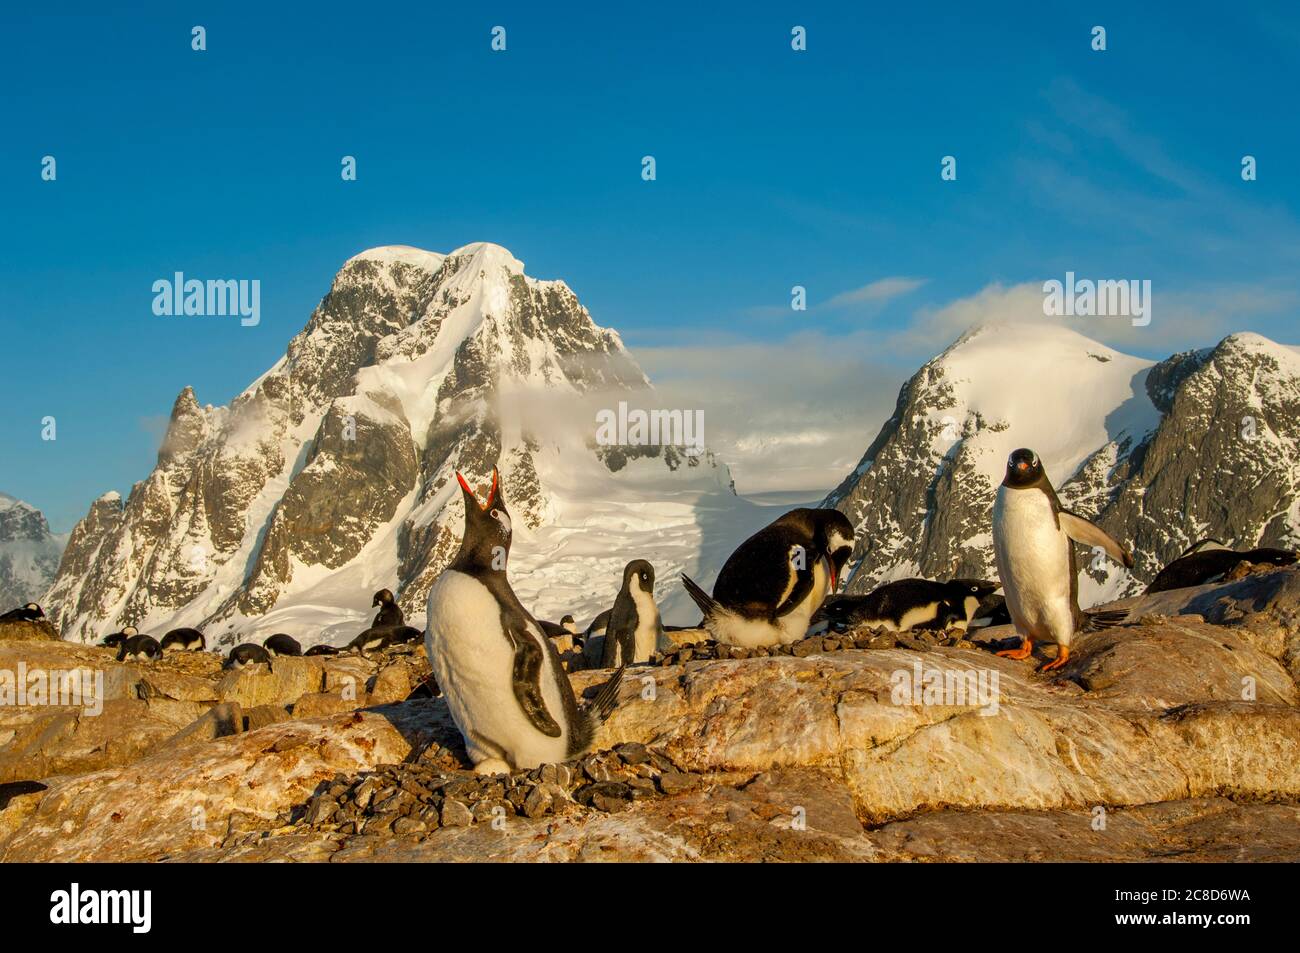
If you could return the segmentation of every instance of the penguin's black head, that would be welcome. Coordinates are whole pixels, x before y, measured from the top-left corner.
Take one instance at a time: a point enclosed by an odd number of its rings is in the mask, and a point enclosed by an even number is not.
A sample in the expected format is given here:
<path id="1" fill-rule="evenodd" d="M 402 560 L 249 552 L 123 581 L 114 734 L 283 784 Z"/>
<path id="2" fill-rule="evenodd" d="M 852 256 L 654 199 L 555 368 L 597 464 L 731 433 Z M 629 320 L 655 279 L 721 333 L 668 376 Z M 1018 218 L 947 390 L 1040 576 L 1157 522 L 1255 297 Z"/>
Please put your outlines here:
<path id="1" fill-rule="evenodd" d="M 951 589 L 953 598 L 959 605 L 967 597 L 973 597 L 981 601 L 999 589 L 1002 585 L 998 582 L 975 579 L 955 578 L 950 580 L 947 585 Z"/>
<path id="2" fill-rule="evenodd" d="M 562 625 L 576 624 L 574 617 L 570 614 L 566 614 L 561 618 L 560 623 Z"/>
<path id="3" fill-rule="evenodd" d="M 477 497 L 464 477 L 458 471 L 456 475 L 464 497 L 466 525 L 460 551 L 454 563 L 463 567 L 473 566 L 483 570 L 504 572 L 512 537 L 511 521 L 502 493 L 498 471 L 494 466 L 491 486 L 486 503 L 479 504 Z"/>
<path id="4" fill-rule="evenodd" d="M 1296 552 L 1277 549 L 1263 549 L 1251 554 L 1251 562 L 1284 566 L 1296 563 L 1299 557 Z"/>
<path id="5" fill-rule="evenodd" d="M 850 520 L 841 512 L 832 508 L 814 509 L 814 544 L 819 552 L 827 558 L 830 566 L 830 576 L 828 593 L 834 593 L 837 589 L 842 572 L 852 553 L 854 545 L 854 528 Z"/>
<path id="6" fill-rule="evenodd" d="M 630 589 L 634 584 L 644 592 L 653 593 L 655 578 L 655 572 L 653 567 L 647 560 L 633 560 L 626 565 L 623 575 L 623 587 Z"/>
<path id="7" fill-rule="evenodd" d="M 25 608 L 34 614 L 36 618 L 44 618 L 44 613 L 40 606 L 34 603 L 28 603 Z"/>
<path id="8" fill-rule="evenodd" d="M 1015 450 L 1009 456 L 1003 485 L 1012 488 L 1022 488 L 1030 486 L 1038 482 L 1043 476 L 1043 469 L 1037 454 L 1032 450 L 1025 448 Z"/>
<path id="9" fill-rule="evenodd" d="M 380 590 L 374 594 L 372 602 L 372 607 L 390 603 L 394 601 L 393 593 L 389 589 L 385 588 Z"/>

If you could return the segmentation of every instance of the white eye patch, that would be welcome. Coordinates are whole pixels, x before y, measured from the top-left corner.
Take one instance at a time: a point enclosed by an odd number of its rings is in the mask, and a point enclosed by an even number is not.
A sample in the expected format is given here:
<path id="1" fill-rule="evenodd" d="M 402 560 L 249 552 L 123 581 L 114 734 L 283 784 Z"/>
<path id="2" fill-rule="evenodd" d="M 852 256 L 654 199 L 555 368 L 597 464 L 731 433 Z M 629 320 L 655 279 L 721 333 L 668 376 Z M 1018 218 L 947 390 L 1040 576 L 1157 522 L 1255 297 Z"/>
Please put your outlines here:
<path id="1" fill-rule="evenodd" d="M 512 530 L 511 521 L 508 514 L 500 510 L 494 509 L 491 514 L 501 525 L 506 534 L 510 534 Z"/>

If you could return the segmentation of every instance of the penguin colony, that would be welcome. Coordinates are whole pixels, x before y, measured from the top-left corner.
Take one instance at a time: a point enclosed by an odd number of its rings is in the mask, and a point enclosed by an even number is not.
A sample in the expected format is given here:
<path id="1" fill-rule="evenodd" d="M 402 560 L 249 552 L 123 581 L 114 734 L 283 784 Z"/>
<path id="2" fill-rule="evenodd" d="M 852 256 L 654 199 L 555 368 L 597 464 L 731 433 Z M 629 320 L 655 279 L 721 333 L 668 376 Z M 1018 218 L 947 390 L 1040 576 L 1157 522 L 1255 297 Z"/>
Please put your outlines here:
<path id="1" fill-rule="evenodd" d="M 992 512 L 993 552 L 1000 581 L 899 579 L 859 597 L 835 594 L 854 547 L 854 526 L 840 511 L 828 508 L 791 510 L 743 542 L 722 565 L 711 594 L 684 573 L 680 582 L 703 615 L 699 625 L 719 647 L 717 657 L 726 657 L 724 645 L 739 653 L 782 651 L 807 637 L 864 627 L 891 632 L 960 629 L 1011 623 L 1022 642 L 998 654 L 1015 660 L 1031 658 L 1035 641 L 1057 644 L 1057 654 L 1039 668 L 1050 672 L 1067 664 L 1074 634 L 1123 622 L 1124 612 L 1084 612 L 1079 605 L 1075 543 L 1099 549 L 1128 570 L 1134 566 L 1130 551 L 1094 523 L 1062 506 L 1036 452 L 1020 448 L 1010 455 Z M 643 558 L 627 562 L 615 601 L 582 631 L 571 614 L 556 622 L 535 619 L 520 602 L 506 577 L 513 529 L 497 469 L 483 504 L 459 472 L 466 524 L 458 553 L 429 589 L 427 631 L 408 626 L 391 589 L 380 589 L 371 600 L 378 611 L 370 626 L 344 646 L 314 645 L 306 656 L 373 651 L 423 640 L 436 679 L 478 774 L 499 774 L 569 761 L 588 750 L 596 730 L 614 709 L 625 667 L 662 659 L 676 644 L 668 638 L 654 598 L 655 568 Z M 1219 581 L 1240 563 L 1281 566 L 1297 563 L 1298 553 L 1279 549 L 1232 550 L 1216 539 L 1199 541 L 1161 570 L 1145 591 L 1153 593 Z M 118 661 L 152 662 L 171 652 L 206 651 L 205 635 L 193 628 L 171 629 L 160 641 L 127 625 L 100 643 L 117 650 Z M 230 650 L 223 667 L 273 666 L 275 657 L 304 655 L 298 640 L 278 632 L 259 645 L 246 642 Z M 588 667 L 613 670 L 612 676 L 585 705 L 577 702 L 559 654 L 578 651 Z M 45 617 L 40 605 L 30 603 L 0 615 L 0 622 L 38 621 Z"/>

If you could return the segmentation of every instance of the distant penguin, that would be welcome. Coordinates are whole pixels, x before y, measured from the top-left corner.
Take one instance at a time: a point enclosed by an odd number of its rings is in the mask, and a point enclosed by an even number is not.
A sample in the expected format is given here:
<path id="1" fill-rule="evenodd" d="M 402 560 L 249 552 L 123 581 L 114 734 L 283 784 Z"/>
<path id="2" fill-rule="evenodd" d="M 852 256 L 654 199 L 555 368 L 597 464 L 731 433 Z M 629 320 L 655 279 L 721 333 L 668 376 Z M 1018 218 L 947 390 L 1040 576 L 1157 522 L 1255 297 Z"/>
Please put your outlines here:
<path id="1" fill-rule="evenodd" d="M 171 630 L 165 634 L 161 642 L 161 648 L 164 654 L 170 651 L 204 651 L 206 647 L 206 641 L 204 636 L 199 630 L 191 628 L 180 628 Z"/>
<path id="2" fill-rule="evenodd" d="M 604 654 L 604 647 L 609 621 L 612 611 L 608 609 L 599 613 L 583 633 L 582 640 L 583 667 L 587 669 L 594 669 L 601 668 Z"/>
<path id="3" fill-rule="evenodd" d="M 565 614 L 558 623 L 542 620 L 537 620 L 538 624 L 547 636 L 553 638 L 561 638 L 567 635 L 577 635 L 578 631 L 574 617 L 570 614 Z"/>
<path id="4" fill-rule="evenodd" d="M 389 638 L 389 644 L 418 644 L 423 642 L 425 634 L 423 630 L 407 625 L 403 625 L 392 628 Z"/>
<path id="5" fill-rule="evenodd" d="M 124 640 L 118 647 L 117 661 L 151 661 L 162 657 L 162 650 L 158 641 L 149 635 L 134 635 Z"/>
<path id="6" fill-rule="evenodd" d="M 1207 584 L 1218 581 L 1239 562 L 1280 566 L 1287 566 L 1297 562 L 1296 552 L 1281 549 L 1265 548 L 1246 551 L 1234 551 L 1219 544 L 1220 548 L 1208 548 L 1199 543 L 1162 569 L 1145 591 L 1149 594 Z"/>
<path id="7" fill-rule="evenodd" d="M 138 634 L 136 627 L 128 625 L 123 627 L 120 631 L 106 636 L 101 640 L 100 645 L 104 647 L 117 648 L 128 639 Z"/>
<path id="8" fill-rule="evenodd" d="M 623 572 L 622 586 L 612 608 L 602 650 L 601 668 L 613 668 L 634 663 L 646 662 L 657 649 L 664 631 L 653 593 L 655 574 L 653 567 L 648 561 L 639 559 L 628 563 Z"/>
<path id="9" fill-rule="evenodd" d="M 887 583 L 862 596 L 843 596 L 827 601 L 818 615 L 826 620 L 833 629 L 842 630 L 859 626 L 883 628 L 895 631 L 905 631 L 915 628 L 929 629 L 966 628 L 984 599 L 999 588 L 999 583 L 973 579 L 957 579 L 941 582 L 917 578 L 910 578 Z"/>
<path id="10" fill-rule="evenodd" d="M 1226 550 L 1231 549 L 1226 544 L 1219 540 L 1214 538 L 1204 538 L 1195 543 L 1180 554 L 1180 558 L 1200 552 L 1212 550 Z"/>
<path id="11" fill-rule="evenodd" d="M 607 609 L 598 614 L 589 625 L 584 633 L 584 638 L 590 638 L 594 636 L 605 636 L 611 614 L 611 610 Z"/>
<path id="12" fill-rule="evenodd" d="M 704 614 L 703 625 L 717 641 L 747 647 L 789 644 L 805 637 L 813 614 L 837 587 L 841 573 L 853 549 L 854 535 L 852 523 L 839 510 L 802 508 L 790 511 L 742 543 L 724 564 L 715 583 L 712 597 L 683 573 L 683 586 Z"/>
<path id="13" fill-rule="evenodd" d="M 506 565 L 512 538 L 511 519 L 504 500 L 498 472 L 494 469 L 488 500 L 481 506 L 464 477 L 457 473 L 465 508 L 465 528 L 459 553 L 434 582 L 429 594 L 426 647 L 435 677 L 478 773 L 500 773 L 568 760 L 589 749 L 597 727 L 614 708 L 623 671 L 618 669 L 589 705 L 580 708 L 553 644 L 520 602 L 507 580 Z"/>
<path id="14" fill-rule="evenodd" d="M 0 622 L 35 621 L 45 618 L 45 614 L 39 605 L 35 603 L 29 603 L 21 607 L 14 609 L 0 615 Z"/>
<path id="15" fill-rule="evenodd" d="M 282 633 L 276 633 L 264 640 L 263 646 L 272 657 L 288 656 L 294 657 L 303 655 L 300 643 L 289 635 Z"/>
<path id="16" fill-rule="evenodd" d="M 392 627 L 372 627 L 355 636 L 343 650 L 365 654 L 374 651 L 382 650 L 392 644 L 395 631 Z"/>
<path id="17" fill-rule="evenodd" d="M 404 625 L 405 621 L 403 612 L 397 603 L 391 590 L 386 588 L 378 591 L 373 595 L 372 606 L 381 607 L 372 623 L 372 627 L 396 627 Z"/>
<path id="18" fill-rule="evenodd" d="M 223 665 L 226 669 L 243 668 L 258 664 L 271 665 L 272 657 L 266 649 L 253 643 L 245 643 L 232 648 Z"/>
<path id="19" fill-rule="evenodd" d="M 340 650 L 334 646 L 323 644 L 318 644 L 306 650 L 304 655 L 309 657 L 316 656 L 321 656 L 337 654 Z"/>
<path id="20" fill-rule="evenodd" d="M 1041 672 L 1060 668 L 1069 659 L 1069 645 L 1074 632 L 1088 626 L 1111 625 L 1123 618 L 1123 613 L 1083 613 L 1078 606 L 1078 572 L 1073 540 L 1087 546 L 1098 546 L 1128 569 L 1134 565 L 1131 554 L 1103 530 L 1085 518 L 1062 507 L 1036 453 L 1024 448 L 1015 450 L 1008 459 L 1006 473 L 995 500 L 992 523 L 994 552 L 1011 620 L 1023 640 L 1020 648 L 996 653 L 1017 660 L 1031 657 L 1034 639 L 1057 643 L 1059 649 L 1056 659 L 1039 667 Z"/>

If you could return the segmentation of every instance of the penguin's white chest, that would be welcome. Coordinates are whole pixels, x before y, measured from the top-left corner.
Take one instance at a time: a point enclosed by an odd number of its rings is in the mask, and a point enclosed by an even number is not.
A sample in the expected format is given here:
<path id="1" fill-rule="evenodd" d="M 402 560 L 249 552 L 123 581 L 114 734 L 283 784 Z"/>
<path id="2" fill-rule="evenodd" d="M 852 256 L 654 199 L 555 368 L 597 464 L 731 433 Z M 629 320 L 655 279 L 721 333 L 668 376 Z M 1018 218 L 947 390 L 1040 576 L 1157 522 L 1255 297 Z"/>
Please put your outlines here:
<path id="1" fill-rule="evenodd" d="M 631 661 L 640 662 L 648 661 L 655 651 L 659 648 L 660 618 L 656 604 L 651 593 L 646 592 L 637 585 L 633 584 L 631 590 L 637 613 L 637 624 L 634 636 L 634 652 L 635 658 Z"/>
<path id="2" fill-rule="evenodd" d="M 804 638 L 808 633 L 811 617 L 824 601 L 830 587 L 830 568 L 826 557 L 820 557 L 813 565 L 813 584 L 806 598 L 773 623 L 765 619 L 755 620 L 745 618 L 737 613 L 723 609 L 706 621 L 706 626 L 717 641 L 744 647 L 754 647 L 791 644 Z M 785 599 L 794 585 L 793 577 L 780 601 Z"/>
<path id="3" fill-rule="evenodd" d="M 570 733 L 551 658 L 540 630 L 528 633 L 544 653 L 539 685 L 547 710 L 561 728 L 560 736 L 552 738 L 540 732 L 520 707 L 513 686 L 514 648 L 501 623 L 501 608 L 491 591 L 470 575 L 449 570 L 438 576 L 429 594 L 426 646 L 433 672 L 474 763 L 498 757 L 517 769 L 566 760 Z"/>
<path id="4" fill-rule="evenodd" d="M 1057 524 L 1049 497 L 1038 489 L 1011 489 L 1000 487 L 993 512 L 993 542 L 995 559 L 1004 590 L 1008 611 L 1019 633 L 1031 638 L 1068 645 L 1074 627 L 1074 606 L 1071 592 L 1069 538 Z"/>

